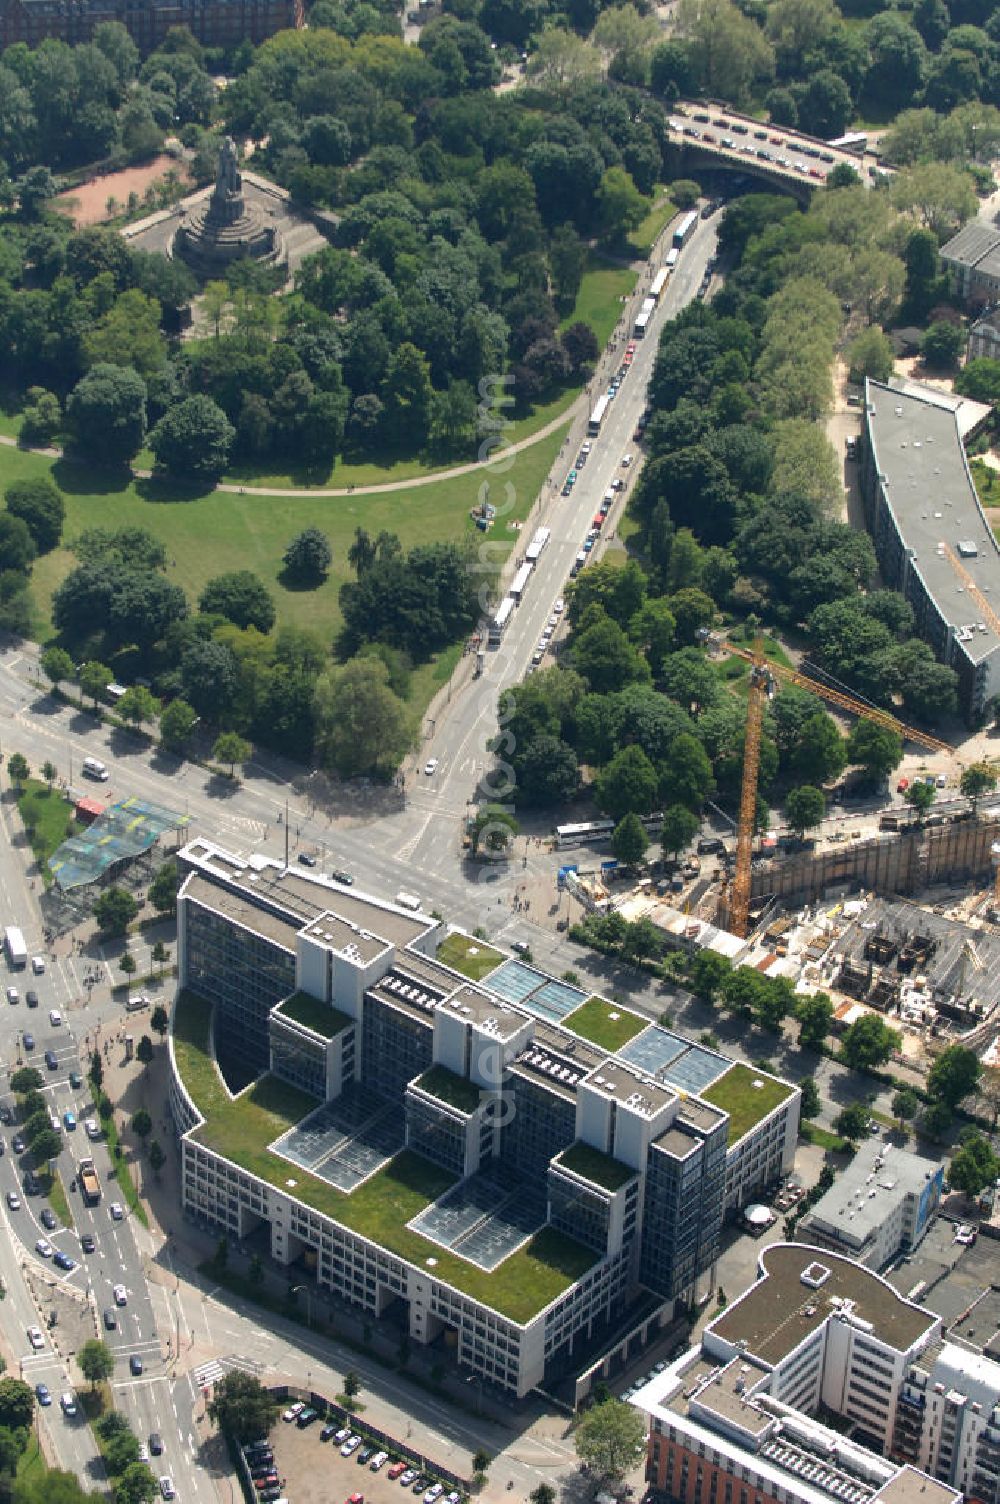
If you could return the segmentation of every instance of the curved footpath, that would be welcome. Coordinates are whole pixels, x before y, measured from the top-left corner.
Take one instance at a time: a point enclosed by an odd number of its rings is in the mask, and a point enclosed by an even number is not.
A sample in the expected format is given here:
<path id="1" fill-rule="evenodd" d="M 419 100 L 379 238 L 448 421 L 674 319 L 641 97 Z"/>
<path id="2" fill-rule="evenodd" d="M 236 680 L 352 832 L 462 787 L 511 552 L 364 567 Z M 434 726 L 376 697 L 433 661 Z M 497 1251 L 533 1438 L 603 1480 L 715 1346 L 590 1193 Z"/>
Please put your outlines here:
<path id="1" fill-rule="evenodd" d="M 254 496 L 292 498 L 303 496 L 322 498 L 336 498 L 394 492 L 438 483 L 466 475 L 502 462 L 542 441 L 564 425 L 572 422 L 585 407 L 587 392 L 585 388 L 564 412 L 551 420 L 535 433 L 482 459 L 451 468 L 392 482 L 331 488 L 279 488 L 220 483 L 212 488 L 213 492 Z M 0 445 L 53 458 L 62 458 L 63 450 L 57 447 L 22 446 L 16 437 L 0 434 Z M 153 472 L 144 469 L 130 471 L 134 479 L 150 479 Z"/>

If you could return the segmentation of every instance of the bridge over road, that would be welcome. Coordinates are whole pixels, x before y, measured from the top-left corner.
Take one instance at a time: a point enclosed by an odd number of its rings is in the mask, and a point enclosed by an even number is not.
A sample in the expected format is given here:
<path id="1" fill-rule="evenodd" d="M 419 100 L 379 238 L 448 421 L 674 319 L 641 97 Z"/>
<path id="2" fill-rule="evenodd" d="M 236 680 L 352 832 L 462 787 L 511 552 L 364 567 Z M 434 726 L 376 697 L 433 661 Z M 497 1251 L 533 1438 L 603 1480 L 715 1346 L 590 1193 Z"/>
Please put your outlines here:
<path id="1" fill-rule="evenodd" d="M 787 127 L 774 125 L 732 110 L 727 106 L 702 102 L 678 101 L 672 108 L 668 124 L 672 143 L 681 155 L 681 170 L 696 173 L 698 166 L 725 166 L 759 178 L 765 183 L 807 201 L 815 188 L 822 187 L 829 173 L 839 164 L 849 165 L 869 187 L 889 174 L 886 169 L 850 150 L 811 137 Z"/>

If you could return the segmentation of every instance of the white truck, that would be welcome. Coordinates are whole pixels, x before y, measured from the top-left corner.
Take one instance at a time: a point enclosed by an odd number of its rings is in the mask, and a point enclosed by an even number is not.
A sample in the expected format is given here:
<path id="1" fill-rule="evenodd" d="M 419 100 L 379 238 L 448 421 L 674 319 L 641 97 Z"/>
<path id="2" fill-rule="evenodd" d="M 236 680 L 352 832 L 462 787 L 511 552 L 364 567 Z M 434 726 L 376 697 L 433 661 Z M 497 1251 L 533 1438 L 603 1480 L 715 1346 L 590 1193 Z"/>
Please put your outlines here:
<path id="1" fill-rule="evenodd" d="M 23 935 L 19 928 L 9 925 L 4 931 L 4 944 L 10 967 L 16 969 L 20 969 L 26 966 L 28 954 Z"/>

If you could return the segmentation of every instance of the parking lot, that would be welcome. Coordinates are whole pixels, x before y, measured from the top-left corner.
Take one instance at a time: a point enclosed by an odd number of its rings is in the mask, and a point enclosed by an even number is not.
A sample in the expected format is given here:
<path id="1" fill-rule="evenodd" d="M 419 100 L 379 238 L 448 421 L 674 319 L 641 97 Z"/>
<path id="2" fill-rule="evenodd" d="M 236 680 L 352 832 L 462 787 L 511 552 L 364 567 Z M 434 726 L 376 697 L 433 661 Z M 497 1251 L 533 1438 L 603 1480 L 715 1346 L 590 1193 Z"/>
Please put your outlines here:
<path id="1" fill-rule="evenodd" d="M 374 1475 L 367 1463 L 359 1465 L 356 1454 L 349 1458 L 342 1457 L 340 1445 L 332 1439 L 325 1442 L 319 1440 L 325 1423 L 321 1420 L 301 1429 L 295 1423 L 283 1423 L 279 1419 L 271 1434 L 276 1470 L 281 1481 L 283 1496 L 292 1504 L 343 1504 L 355 1494 L 362 1494 L 366 1504 L 419 1504 L 432 1479 L 428 1477 L 423 1490 L 415 1498 L 410 1487 L 402 1488 L 399 1481 L 388 1477 L 394 1456 L 390 1450 L 390 1460 Z M 444 1504 L 452 1486 L 447 1484 L 438 1504 Z M 409 1444 L 419 1447 L 419 1440 L 409 1437 Z"/>

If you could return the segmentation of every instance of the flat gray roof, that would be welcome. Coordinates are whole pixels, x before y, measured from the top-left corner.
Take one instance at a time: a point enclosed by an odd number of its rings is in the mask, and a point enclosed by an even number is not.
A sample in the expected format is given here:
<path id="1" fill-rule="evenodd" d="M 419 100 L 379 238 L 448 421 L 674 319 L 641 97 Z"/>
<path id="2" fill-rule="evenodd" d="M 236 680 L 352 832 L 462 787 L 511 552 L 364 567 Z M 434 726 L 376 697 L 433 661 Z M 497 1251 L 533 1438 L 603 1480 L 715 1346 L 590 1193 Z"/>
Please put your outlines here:
<path id="1" fill-rule="evenodd" d="M 851 1260 L 827 1250 L 801 1245 L 783 1243 L 768 1245 L 760 1254 L 761 1278 L 711 1323 L 711 1330 L 734 1347 L 745 1341 L 749 1355 L 775 1366 L 836 1312 L 835 1299 L 851 1301 L 854 1314 L 871 1323 L 874 1337 L 904 1352 L 936 1326 L 938 1317 L 907 1302 L 878 1275 Z"/>
<path id="2" fill-rule="evenodd" d="M 940 1163 L 881 1142 L 876 1144 L 869 1140 L 861 1145 L 854 1157 L 801 1223 L 802 1240 L 808 1242 L 811 1228 L 862 1248 L 888 1217 L 892 1208 L 908 1195 L 920 1195 L 941 1167 Z"/>
<path id="3" fill-rule="evenodd" d="M 277 914 L 254 903 L 244 895 L 207 879 L 195 871 L 186 878 L 181 891 L 183 896 L 222 915 L 243 927 L 262 936 L 294 954 L 296 937 L 303 926 L 298 919 Z"/>
<path id="4" fill-rule="evenodd" d="M 1000 229 L 989 221 L 975 218 L 966 224 L 941 248 L 941 256 L 946 261 L 982 270 L 994 275 L 1000 275 Z"/>
<path id="5" fill-rule="evenodd" d="M 529 1015 L 468 984 L 459 988 L 441 1003 L 440 1007 L 494 1034 L 497 1038 L 505 1040 L 513 1036 L 525 1027 Z"/>
<path id="6" fill-rule="evenodd" d="M 670 1102 L 676 1100 L 676 1093 L 635 1068 L 630 1069 L 616 1058 L 608 1058 L 588 1076 L 586 1085 L 613 1098 L 619 1104 L 627 1107 L 646 1118 L 652 1117 Z"/>
<path id="7" fill-rule="evenodd" d="M 879 479 L 902 542 L 911 555 L 912 567 L 919 573 L 945 621 L 953 624 L 967 658 L 977 664 L 1000 646 L 1000 638 L 962 586 L 962 581 L 940 549 L 942 542 L 949 547 L 976 584 L 1000 608 L 1000 551 L 981 508 L 968 469 L 955 414 L 932 402 L 869 380 L 866 384 L 866 425 Z"/>

